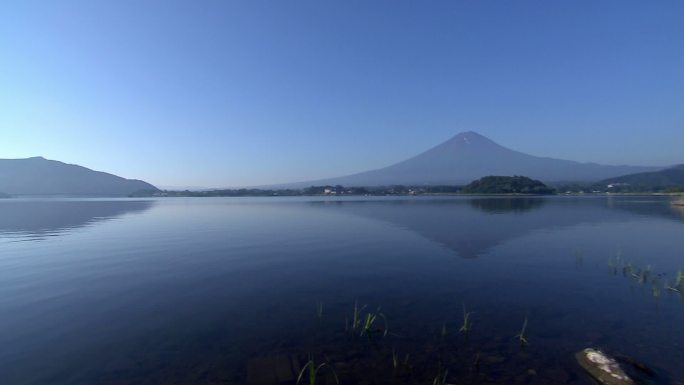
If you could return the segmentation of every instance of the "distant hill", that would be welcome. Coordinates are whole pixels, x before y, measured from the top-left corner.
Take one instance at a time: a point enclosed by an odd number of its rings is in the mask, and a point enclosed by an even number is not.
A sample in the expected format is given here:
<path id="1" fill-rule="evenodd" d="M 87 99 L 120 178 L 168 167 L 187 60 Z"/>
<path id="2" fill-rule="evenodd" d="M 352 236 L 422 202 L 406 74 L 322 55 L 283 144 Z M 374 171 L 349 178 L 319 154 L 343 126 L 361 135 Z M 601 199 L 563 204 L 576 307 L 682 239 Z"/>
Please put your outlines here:
<path id="1" fill-rule="evenodd" d="M 143 181 L 127 179 L 104 172 L 95 171 L 81 166 L 69 164 L 53 160 L 48 160 L 41 157 L 34 157 L 25 159 L 0 159 L 0 191 L 12 195 L 77 195 L 100 196 L 125 196 L 141 190 L 158 190 L 155 186 Z"/>
<path id="2" fill-rule="evenodd" d="M 684 164 L 657 171 L 637 173 L 614 177 L 603 180 L 599 184 L 606 186 L 611 185 L 613 189 L 618 189 L 622 191 L 661 191 L 669 188 L 684 187 Z"/>
<path id="3" fill-rule="evenodd" d="M 554 190 L 544 185 L 541 181 L 522 176 L 488 176 L 472 182 L 464 187 L 462 190 L 463 193 L 474 194 L 537 194 L 539 195 L 552 194 Z"/>
<path id="4" fill-rule="evenodd" d="M 474 132 L 463 132 L 429 150 L 409 159 L 384 168 L 341 177 L 298 183 L 288 184 L 287 187 L 301 187 L 314 185 L 375 186 L 400 185 L 446 185 L 465 184 L 473 180 L 489 175 L 500 175 L 504 176 L 523 175 L 549 183 L 554 182 L 593 182 L 616 176 L 639 172 L 656 171 L 660 167 L 618 166 L 611 166 L 534 156 L 506 148 L 485 137 Z"/>

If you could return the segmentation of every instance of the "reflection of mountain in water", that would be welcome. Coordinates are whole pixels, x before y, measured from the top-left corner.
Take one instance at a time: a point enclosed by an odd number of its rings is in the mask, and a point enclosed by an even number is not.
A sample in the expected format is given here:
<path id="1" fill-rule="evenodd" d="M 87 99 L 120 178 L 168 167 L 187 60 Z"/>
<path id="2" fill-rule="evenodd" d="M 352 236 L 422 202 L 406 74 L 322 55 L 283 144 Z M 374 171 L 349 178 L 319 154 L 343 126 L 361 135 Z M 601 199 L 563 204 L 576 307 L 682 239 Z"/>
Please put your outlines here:
<path id="1" fill-rule="evenodd" d="M 97 200 L 5 200 L 0 203 L 0 238 L 7 235 L 16 235 L 36 237 L 56 235 L 71 229 L 88 226 L 96 223 L 112 219 L 128 213 L 139 213 L 147 210 L 153 206 L 154 201 L 140 201 L 118 200 L 105 201 Z"/>
<path id="2" fill-rule="evenodd" d="M 464 258 L 474 258 L 487 253 L 491 248 L 508 240 L 523 236 L 532 231 L 577 225 L 583 223 L 591 223 L 628 220 L 634 213 L 629 209 L 635 205 L 621 205 L 617 202 L 604 199 L 580 198 L 563 198 L 494 197 L 490 198 L 424 200 L 380 201 L 352 202 L 343 204 L 344 211 L 381 221 L 388 222 L 417 233 L 424 237 L 450 248 Z M 663 200 L 643 204 L 643 213 L 673 218 L 672 212 Z"/>

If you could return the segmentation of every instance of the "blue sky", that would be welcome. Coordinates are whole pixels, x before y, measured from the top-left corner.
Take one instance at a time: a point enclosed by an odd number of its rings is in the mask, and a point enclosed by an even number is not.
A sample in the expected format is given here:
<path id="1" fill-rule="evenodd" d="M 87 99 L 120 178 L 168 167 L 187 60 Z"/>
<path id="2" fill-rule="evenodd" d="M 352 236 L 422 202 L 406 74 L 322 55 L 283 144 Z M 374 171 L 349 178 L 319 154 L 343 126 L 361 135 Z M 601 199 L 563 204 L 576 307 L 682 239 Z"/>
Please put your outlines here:
<path id="1" fill-rule="evenodd" d="M 684 162 L 684 2 L 680 1 L 205 1 L 4 1 L 0 5 L 0 158 L 16 158 L 40 155 L 162 185 L 222 187 L 286 182 L 336 176 L 388 165 L 416 154 L 462 131 L 473 130 L 511 148 L 536 155 L 610 164 L 666 165 Z"/>

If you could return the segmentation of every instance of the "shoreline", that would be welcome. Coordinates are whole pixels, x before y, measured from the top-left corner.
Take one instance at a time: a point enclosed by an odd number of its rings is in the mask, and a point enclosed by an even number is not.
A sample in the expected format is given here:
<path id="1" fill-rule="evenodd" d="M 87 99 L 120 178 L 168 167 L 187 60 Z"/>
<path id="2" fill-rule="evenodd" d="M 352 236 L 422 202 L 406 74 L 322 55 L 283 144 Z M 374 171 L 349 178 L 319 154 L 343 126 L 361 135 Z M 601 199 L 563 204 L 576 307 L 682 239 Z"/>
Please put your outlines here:
<path id="1" fill-rule="evenodd" d="M 17 199 L 118 199 L 141 198 L 227 198 L 232 197 L 236 198 L 241 197 L 263 198 L 286 197 L 328 197 L 332 198 L 341 197 L 419 197 L 423 196 L 444 197 L 554 197 L 599 197 L 628 196 L 638 196 L 679 197 L 682 193 L 649 192 L 617 193 L 566 193 L 544 194 L 500 193 L 448 193 L 380 194 L 276 194 L 212 195 L 202 195 L 202 191 L 196 194 L 158 195 L 123 196 L 91 195 L 17 195 L 0 197 L 0 201 L 4 200 L 7 201 Z M 672 205 L 680 206 L 684 206 L 684 199 L 678 199 L 671 202 Z"/>

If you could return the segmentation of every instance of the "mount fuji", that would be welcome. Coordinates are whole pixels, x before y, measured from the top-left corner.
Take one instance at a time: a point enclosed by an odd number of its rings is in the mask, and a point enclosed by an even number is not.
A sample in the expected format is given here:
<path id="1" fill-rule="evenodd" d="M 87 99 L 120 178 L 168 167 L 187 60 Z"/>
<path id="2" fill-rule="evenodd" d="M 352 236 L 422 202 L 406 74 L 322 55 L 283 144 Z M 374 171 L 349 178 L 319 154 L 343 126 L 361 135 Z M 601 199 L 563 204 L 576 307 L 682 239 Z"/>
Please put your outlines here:
<path id="1" fill-rule="evenodd" d="M 541 180 L 548 183 L 559 182 L 591 182 L 633 173 L 659 170 L 663 167 L 622 166 L 602 165 L 594 163 L 585 163 L 530 155 L 507 148 L 475 132 L 470 131 L 460 133 L 448 140 L 416 156 L 390 166 L 378 169 L 340 177 L 288 184 L 289 188 L 318 185 L 370 186 L 407 185 L 451 185 L 464 184 L 479 178 L 490 175 L 508 176 L 521 175 Z"/>

